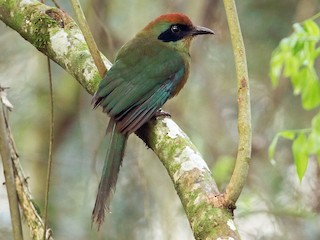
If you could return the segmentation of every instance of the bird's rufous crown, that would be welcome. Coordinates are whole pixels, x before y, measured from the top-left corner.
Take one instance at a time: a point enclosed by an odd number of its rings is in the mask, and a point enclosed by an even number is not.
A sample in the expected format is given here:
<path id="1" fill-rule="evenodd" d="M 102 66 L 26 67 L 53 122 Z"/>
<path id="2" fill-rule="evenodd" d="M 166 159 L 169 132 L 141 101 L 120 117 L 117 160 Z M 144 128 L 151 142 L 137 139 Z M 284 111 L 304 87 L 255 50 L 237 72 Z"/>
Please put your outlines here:
<path id="1" fill-rule="evenodd" d="M 152 28 L 155 24 L 162 22 L 166 22 L 170 23 L 181 24 L 191 26 L 193 25 L 191 21 L 185 14 L 179 13 L 171 13 L 169 14 L 165 14 L 160 16 L 148 24 L 144 29 L 148 29 Z"/>

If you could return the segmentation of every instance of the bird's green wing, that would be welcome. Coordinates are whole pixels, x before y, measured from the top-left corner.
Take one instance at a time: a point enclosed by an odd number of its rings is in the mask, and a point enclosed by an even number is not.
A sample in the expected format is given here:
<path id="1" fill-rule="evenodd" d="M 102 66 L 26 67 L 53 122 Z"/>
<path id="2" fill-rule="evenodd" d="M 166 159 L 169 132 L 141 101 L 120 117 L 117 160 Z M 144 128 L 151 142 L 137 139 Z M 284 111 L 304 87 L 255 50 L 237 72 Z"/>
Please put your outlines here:
<path id="1" fill-rule="evenodd" d="M 172 92 L 175 88 L 174 84 L 180 80 L 183 75 L 184 69 L 179 70 L 172 78 L 167 79 L 163 84 L 156 88 L 151 91 L 137 103 L 128 108 L 116 116 L 116 121 L 118 122 L 117 126 L 120 131 L 126 133 L 130 133 L 135 131 L 138 129 L 153 116 L 156 111 L 166 102 L 171 95 Z"/>
<path id="2" fill-rule="evenodd" d="M 167 47 L 160 45 L 155 48 L 153 44 L 144 43 L 144 46 L 135 47 L 132 43 L 128 47 L 124 46 L 124 49 L 119 53 L 115 63 L 101 82 L 93 100 L 96 106 L 101 105 L 108 114 L 116 119 L 118 129 L 124 133 L 130 133 L 135 131 L 151 118 L 156 111 L 168 100 L 180 82 L 186 72 L 185 62 L 180 54 Z"/>

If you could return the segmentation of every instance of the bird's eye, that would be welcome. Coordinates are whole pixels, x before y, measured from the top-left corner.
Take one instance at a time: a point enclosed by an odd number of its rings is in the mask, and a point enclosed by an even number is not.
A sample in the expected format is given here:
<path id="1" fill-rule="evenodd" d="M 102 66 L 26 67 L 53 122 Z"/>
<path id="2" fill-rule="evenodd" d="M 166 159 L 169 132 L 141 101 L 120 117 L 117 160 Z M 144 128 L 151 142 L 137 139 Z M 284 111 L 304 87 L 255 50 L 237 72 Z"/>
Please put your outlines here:
<path id="1" fill-rule="evenodd" d="M 176 33 L 180 32 L 180 28 L 176 25 L 174 25 L 171 27 L 171 31 L 174 33 Z"/>

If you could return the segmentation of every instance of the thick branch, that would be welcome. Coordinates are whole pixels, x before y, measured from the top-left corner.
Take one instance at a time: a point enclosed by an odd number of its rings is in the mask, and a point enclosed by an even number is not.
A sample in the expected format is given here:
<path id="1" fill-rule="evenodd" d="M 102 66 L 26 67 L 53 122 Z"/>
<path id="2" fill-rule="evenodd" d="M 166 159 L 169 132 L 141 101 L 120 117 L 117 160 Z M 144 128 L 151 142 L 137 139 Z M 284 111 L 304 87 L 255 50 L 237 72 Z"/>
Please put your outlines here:
<path id="1" fill-rule="evenodd" d="M 24 1 L 22 0 L 0 0 L 0 19 L 6 24 L 15 30 L 25 39 L 71 74 L 91 95 L 95 90 L 101 78 L 94 63 L 81 31 L 71 17 L 62 10 L 44 5 L 37 1 L 33 0 Z M 103 56 L 102 57 L 107 68 L 111 68 L 111 63 Z"/>
<path id="2" fill-rule="evenodd" d="M 185 133 L 178 127 L 174 121 L 168 118 L 150 121 L 143 127 L 137 133 L 157 155 L 167 170 L 183 205 L 196 239 L 240 239 L 233 221 L 232 210 L 224 208 L 225 205 L 210 171 L 201 155 Z"/>
<path id="3" fill-rule="evenodd" d="M 138 136 L 150 146 L 158 156 L 167 170 L 174 184 L 185 210 L 196 239 L 240 239 L 232 219 L 233 217 L 230 209 L 224 208 L 225 204 L 221 203 L 221 198 L 216 197 L 219 193 L 210 171 L 199 153 L 189 139 L 172 120 L 167 118 L 159 120 L 151 121 L 139 130 Z M 72 19 L 65 13 L 57 9 L 46 6 L 32 0 L 27 1 L 11 0 L 4 1 L 0 0 L 0 19 L 19 33 L 28 41 L 62 67 L 78 80 L 83 87 L 91 94 L 94 92 L 100 79 L 99 74 L 94 64 L 84 40 L 80 31 Z M 109 69 L 111 65 L 105 57 L 103 57 L 104 61 Z"/>
<path id="4" fill-rule="evenodd" d="M 246 55 L 236 8 L 234 0 L 224 0 L 225 9 L 229 26 L 233 48 L 237 76 L 238 94 L 238 132 L 239 134 L 238 153 L 236 161 L 235 168 L 230 181 L 226 189 L 225 200 L 231 205 L 235 204 L 245 184 L 249 169 L 249 162 L 251 158 L 251 117 L 250 102 L 249 81 L 247 69 Z"/>

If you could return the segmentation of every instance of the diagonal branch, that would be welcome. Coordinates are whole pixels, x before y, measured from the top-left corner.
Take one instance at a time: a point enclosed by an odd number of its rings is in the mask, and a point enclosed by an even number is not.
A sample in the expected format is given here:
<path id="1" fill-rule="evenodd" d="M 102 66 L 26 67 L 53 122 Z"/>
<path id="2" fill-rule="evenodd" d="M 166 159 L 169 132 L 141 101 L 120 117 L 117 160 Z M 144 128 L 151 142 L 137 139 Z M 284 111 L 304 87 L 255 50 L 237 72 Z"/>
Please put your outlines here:
<path id="1" fill-rule="evenodd" d="M 70 16 L 62 10 L 44 5 L 37 1 L 33 0 L 24 1 L 22 0 L 0 0 L 0 20 L 18 32 L 22 37 L 47 56 L 58 64 L 68 72 L 92 95 L 101 79 L 82 34 L 79 28 Z M 107 68 L 111 68 L 111 63 L 102 55 L 103 60 Z"/>
<path id="2" fill-rule="evenodd" d="M 158 156 L 167 170 L 172 180 L 183 205 L 196 239 L 231 239 L 241 239 L 233 222 L 232 210 L 224 207 L 223 199 L 218 197 L 219 193 L 211 173 L 201 155 L 186 135 L 170 118 L 152 120 L 139 130 L 138 135 Z M 34 0 L 0 0 L 0 19 L 16 31 L 29 42 L 72 75 L 89 93 L 93 94 L 101 78 L 100 77 L 81 32 L 73 20 L 64 12 L 58 9 L 46 6 Z M 105 64 L 109 69 L 112 64 L 102 55 Z"/>
<path id="3" fill-rule="evenodd" d="M 196 239 L 218 239 L 222 236 L 228 236 L 232 239 L 240 239 L 233 222 L 232 212 L 226 208 L 223 199 L 219 198 L 220 194 L 210 171 L 201 155 L 185 133 L 169 118 L 155 120 L 151 121 L 143 127 L 138 130 L 137 134 L 156 154 L 167 170 L 181 201 Z"/>

